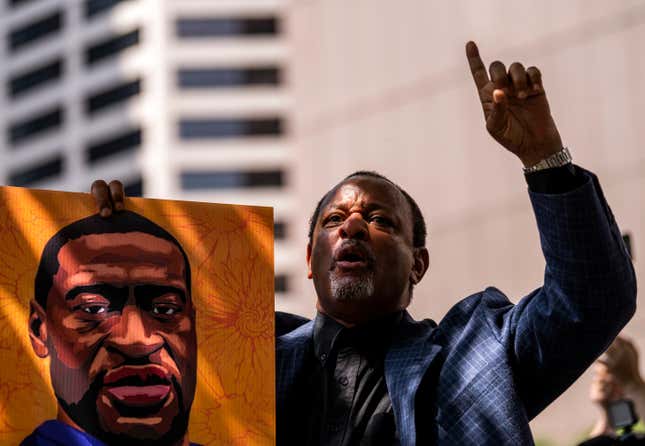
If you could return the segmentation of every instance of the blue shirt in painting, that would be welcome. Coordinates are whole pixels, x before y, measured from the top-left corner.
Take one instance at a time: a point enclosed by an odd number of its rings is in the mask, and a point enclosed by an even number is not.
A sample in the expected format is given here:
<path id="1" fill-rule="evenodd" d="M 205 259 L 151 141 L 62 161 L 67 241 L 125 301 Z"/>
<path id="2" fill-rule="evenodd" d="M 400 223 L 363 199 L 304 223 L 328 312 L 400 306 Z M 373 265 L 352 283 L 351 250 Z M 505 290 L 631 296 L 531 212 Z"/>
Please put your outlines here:
<path id="1" fill-rule="evenodd" d="M 20 446 L 107 446 L 105 443 L 84 432 L 78 430 L 66 424 L 56 420 L 50 420 L 43 423 L 35 429 L 33 433 L 24 439 Z M 200 446 L 195 443 L 190 443 L 191 446 Z"/>

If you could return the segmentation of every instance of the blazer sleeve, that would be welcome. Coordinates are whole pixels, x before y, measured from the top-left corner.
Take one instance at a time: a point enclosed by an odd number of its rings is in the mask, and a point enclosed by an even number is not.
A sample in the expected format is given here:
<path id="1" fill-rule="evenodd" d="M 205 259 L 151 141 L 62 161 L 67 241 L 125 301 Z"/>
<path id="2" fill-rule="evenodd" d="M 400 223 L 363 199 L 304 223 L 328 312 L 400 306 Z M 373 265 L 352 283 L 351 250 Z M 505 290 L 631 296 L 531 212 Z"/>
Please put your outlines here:
<path id="1" fill-rule="evenodd" d="M 577 167 L 588 179 L 582 186 L 563 194 L 542 194 L 529 192 L 540 235 L 541 245 L 546 262 L 543 286 L 524 298 L 504 316 L 504 324 L 516 383 L 529 419 L 534 417 L 578 378 L 584 371 L 608 346 L 634 313 L 636 302 L 636 276 L 620 232 L 595 175 Z"/>

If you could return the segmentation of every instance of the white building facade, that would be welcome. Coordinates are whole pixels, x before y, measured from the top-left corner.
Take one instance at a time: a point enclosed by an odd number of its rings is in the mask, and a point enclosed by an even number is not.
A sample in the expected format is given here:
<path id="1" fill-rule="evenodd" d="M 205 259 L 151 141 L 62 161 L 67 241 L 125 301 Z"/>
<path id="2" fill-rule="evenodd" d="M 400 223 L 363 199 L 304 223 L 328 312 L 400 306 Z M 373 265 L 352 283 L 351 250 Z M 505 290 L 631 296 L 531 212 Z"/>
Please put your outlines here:
<path id="1" fill-rule="evenodd" d="M 287 77 L 289 51 L 283 21 L 282 1 L 259 1 L 59 0 L 6 0 L 0 7 L 0 28 L 4 35 L 0 69 L 0 79 L 5 87 L 1 99 L 0 184 L 86 192 L 94 179 L 122 179 L 128 195 L 202 201 L 274 206 L 276 240 L 276 295 L 287 302 L 293 271 L 288 240 L 294 203 L 289 192 L 290 159 L 289 115 L 291 107 Z"/>

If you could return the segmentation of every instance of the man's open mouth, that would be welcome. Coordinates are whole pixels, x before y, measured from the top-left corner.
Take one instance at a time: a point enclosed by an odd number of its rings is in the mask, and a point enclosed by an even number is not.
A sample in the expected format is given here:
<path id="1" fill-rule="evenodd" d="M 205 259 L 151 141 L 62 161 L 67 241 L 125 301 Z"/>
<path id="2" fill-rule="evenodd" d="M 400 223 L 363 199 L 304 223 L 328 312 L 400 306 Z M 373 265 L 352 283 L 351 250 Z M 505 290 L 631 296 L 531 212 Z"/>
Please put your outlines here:
<path id="1" fill-rule="evenodd" d="M 133 366 L 127 365 L 109 371 L 104 378 L 104 390 L 114 405 L 119 411 L 132 412 L 132 416 L 155 412 L 161 408 L 171 394 L 172 384 L 170 375 L 163 367 L 156 365 Z"/>
<path id="2" fill-rule="evenodd" d="M 362 270 L 370 267 L 373 263 L 373 255 L 365 248 L 355 243 L 342 245 L 335 254 L 334 257 L 333 267 L 338 269 L 347 271 Z"/>

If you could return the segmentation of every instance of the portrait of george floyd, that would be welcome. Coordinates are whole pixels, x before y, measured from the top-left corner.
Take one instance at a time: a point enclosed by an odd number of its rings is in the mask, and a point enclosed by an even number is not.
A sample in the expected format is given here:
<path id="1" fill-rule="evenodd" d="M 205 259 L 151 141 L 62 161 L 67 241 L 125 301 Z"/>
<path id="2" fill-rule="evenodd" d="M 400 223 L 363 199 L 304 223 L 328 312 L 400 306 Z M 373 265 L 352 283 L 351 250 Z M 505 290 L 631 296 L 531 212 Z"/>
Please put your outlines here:
<path id="1" fill-rule="evenodd" d="M 275 438 L 275 406 L 273 324 L 273 225 L 271 208 L 129 198 L 126 210 L 105 218 L 98 215 L 90 195 L 0 187 L 0 440 L 0 444 L 177 445 L 199 444 L 228 445 L 274 444 Z"/>

